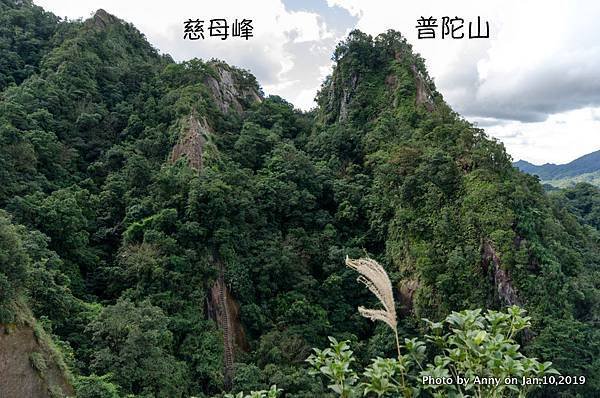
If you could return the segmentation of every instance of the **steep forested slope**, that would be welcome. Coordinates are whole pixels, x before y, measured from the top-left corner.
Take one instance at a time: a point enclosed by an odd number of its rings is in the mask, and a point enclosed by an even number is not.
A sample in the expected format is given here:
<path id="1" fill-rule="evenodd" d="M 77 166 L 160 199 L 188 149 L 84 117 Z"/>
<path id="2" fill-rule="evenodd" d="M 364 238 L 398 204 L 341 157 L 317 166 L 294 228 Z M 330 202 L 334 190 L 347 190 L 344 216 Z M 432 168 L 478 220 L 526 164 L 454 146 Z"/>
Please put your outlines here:
<path id="1" fill-rule="evenodd" d="M 449 110 L 427 77 L 419 59 L 406 54 L 406 44 L 392 32 L 372 40 L 356 32 L 336 52 L 338 63 L 333 75 L 321 93 L 319 102 L 322 118 L 328 121 L 319 139 L 327 139 L 330 159 L 335 159 L 350 180 L 355 176 L 372 176 L 361 201 L 364 212 L 348 222 L 354 226 L 362 218 L 368 220 L 369 236 L 382 237 L 385 247 L 385 257 L 392 270 L 399 270 L 399 296 L 416 315 L 437 318 L 453 309 L 474 306 L 496 306 L 508 303 L 522 304 L 531 311 L 536 325 L 527 347 L 545 358 L 553 357 L 563 372 L 581 372 L 597 358 L 598 345 L 585 346 L 597 339 L 598 267 L 597 234 L 579 225 L 569 212 L 548 200 L 536 180 L 513 169 L 503 148 Z M 419 81 L 429 82 L 429 100 L 419 105 Z M 340 151 L 335 143 L 357 142 L 349 152 Z M 345 109 L 332 120 L 336 109 Z"/>
<path id="2" fill-rule="evenodd" d="M 52 20 L 47 30 L 30 32 L 45 49 L 15 51 L 26 61 L 9 63 L 1 73 L 12 78 L 0 96 L 0 225 L 8 238 L 20 241 L 16 255 L 10 245 L 0 245 L 1 323 L 19 322 L 27 306 L 53 336 L 74 376 L 79 396 L 212 396 L 231 386 L 237 392 L 277 384 L 290 397 L 327 397 L 322 384 L 307 373 L 304 361 L 313 346 L 324 346 L 328 335 L 353 340 L 359 360 L 395 352 L 391 333 L 359 317 L 355 307 L 371 299 L 342 263 L 345 256 L 371 256 L 384 264 L 392 276 L 401 308 L 401 331 L 407 337 L 419 333 L 418 318 L 440 319 L 452 310 L 520 304 L 529 310 L 535 324 L 523 343 L 530 354 L 553 361 L 564 374 L 585 374 L 589 380 L 585 386 L 559 388 L 568 396 L 597 394 L 600 388 L 598 356 L 599 250 L 597 233 L 582 224 L 569 208 L 546 196 L 536 179 L 514 169 L 503 147 L 454 113 L 444 102 L 419 57 L 400 34 L 392 31 L 373 38 L 355 30 L 335 51 L 336 66 L 318 94 L 318 109 L 302 114 L 280 97 L 264 97 L 253 75 L 218 61 L 192 60 L 178 64 L 156 52 L 134 27 L 101 10 L 84 23 Z M 32 18 L 52 18 L 31 4 L 4 2 L 2 14 L 17 12 Z"/>
<path id="3" fill-rule="evenodd" d="M 558 206 L 570 208 L 568 209 L 577 216 L 578 220 L 582 223 L 591 226 L 600 232 L 600 188 L 590 184 L 580 183 L 570 188 L 553 191 L 551 196 L 556 200 L 560 202 Z"/>
<path id="4" fill-rule="evenodd" d="M 69 26 L 65 24 L 58 24 L 59 18 L 26 1 L 26 6 L 22 7 L 19 3 L 11 0 L 1 0 L 0 5 L 0 90 L 4 90 L 8 86 L 12 84 L 19 84 L 34 73 L 39 71 L 39 63 L 44 55 L 61 40 L 62 35 Z"/>

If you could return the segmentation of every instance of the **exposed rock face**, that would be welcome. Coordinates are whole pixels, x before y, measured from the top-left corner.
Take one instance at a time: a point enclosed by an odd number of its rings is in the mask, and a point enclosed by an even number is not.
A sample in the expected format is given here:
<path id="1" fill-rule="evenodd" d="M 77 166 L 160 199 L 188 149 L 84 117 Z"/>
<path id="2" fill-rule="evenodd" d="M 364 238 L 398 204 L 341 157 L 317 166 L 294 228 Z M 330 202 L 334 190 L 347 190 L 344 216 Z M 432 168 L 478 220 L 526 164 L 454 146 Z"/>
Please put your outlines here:
<path id="1" fill-rule="evenodd" d="M 344 86 L 342 93 L 342 97 L 340 102 L 339 117 L 339 121 L 347 120 L 348 115 L 348 110 L 347 108 L 352 94 L 356 88 L 358 80 L 358 75 L 353 75 L 350 81 L 349 86 Z"/>
<path id="2" fill-rule="evenodd" d="M 512 284 L 512 280 L 508 272 L 501 267 L 501 260 L 490 242 L 486 241 L 483 246 L 483 264 L 488 270 L 490 266 L 492 266 L 494 283 L 499 296 L 504 303 L 508 305 L 521 305 L 521 302 L 518 297 L 516 290 Z"/>
<path id="3" fill-rule="evenodd" d="M 353 94 L 358 84 L 358 75 L 353 74 L 348 82 L 340 82 L 338 75 L 335 75 L 328 88 L 327 103 L 327 108 L 332 112 L 337 113 L 337 121 L 345 121 L 348 117 L 348 108 Z M 337 99 L 339 94 L 339 102 Z"/>
<path id="4" fill-rule="evenodd" d="M 427 110 L 432 111 L 434 110 L 434 106 L 432 94 L 428 87 L 422 74 L 416 67 L 415 65 L 411 65 L 415 81 L 416 89 L 416 103 L 424 105 Z"/>
<path id="5" fill-rule="evenodd" d="M 193 112 L 189 117 L 187 121 L 178 143 L 176 144 L 171 153 L 171 161 L 174 162 L 184 156 L 186 157 L 189 163 L 190 167 L 198 171 L 202 170 L 203 160 L 203 155 L 204 149 L 210 129 L 204 117 L 200 122 Z"/>
<path id="6" fill-rule="evenodd" d="M 25 397 L 30 398 L 44 398 L 75 397 L 73 388 L 68 381 L 63 370 L 58 364 L 51 349 L 35 334 L 33 328 L 27 325 L 0 325 L 0 397 L 13 398 Z"/>
<path id="7" fill-rule="evenodd" d="M 245 88 L 237 81 L 232 71 L 225 66 L 217 64 L 214 67 L 218 75 L 217 79 L 212 76 L 207 77 L 205 83 L 209 89 L 219 109 L 224 113 L 232 111 L 239 114 L 244 110 L 243 102 L 249 103 L 262 101 L 260 94 L 252 88 Z"/>
<path id="8" fill-rule="evenodd" d="M 408 279 L 406 280 L 402 280 L 399 285 L 399 302 L 401 306 L 401 312 L 403 315 L 407 315 L 411 313 L 413 308 L 413 301 L 415 293 L 419 287 L 419 282 L 415 279 Z"/>
<path id="9" fill-rule="evenodd" d="M 98 9 L 95 13 L 92 18 L 85 21 L 86 26 L 100 29 L 104 29 L 111 24 L 120 23 L 120 20 L 116 17 L 110 14 L 103 9 Z"/>

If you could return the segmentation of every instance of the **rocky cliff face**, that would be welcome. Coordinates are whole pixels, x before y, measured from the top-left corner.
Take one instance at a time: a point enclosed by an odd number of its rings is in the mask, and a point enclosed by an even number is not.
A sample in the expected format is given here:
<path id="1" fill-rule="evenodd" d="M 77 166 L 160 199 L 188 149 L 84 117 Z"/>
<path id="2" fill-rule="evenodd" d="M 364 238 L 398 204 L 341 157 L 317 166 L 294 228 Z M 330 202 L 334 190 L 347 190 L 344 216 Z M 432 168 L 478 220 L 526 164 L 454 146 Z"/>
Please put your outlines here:
<path id="1" fill-rule="evenodd" d="M 245 72 L 218 61 L 212 61 L 206 64 L 211 73 L 207 74 L 204 83 L 215 106 L 223 114 L 234 114 L 240 117 L 252 104 L 263 102 L 263 97 L 254 78 Z M 209 122 L 209 116 L 193 109 L 183 123 L 177 144 L 173 148 L 171 152 L 170 161 L 174 162 L 183 157 L 187 159 L 191 167 L 197 171 L 202 169 L 207 144 L 209 144 L 211 134 L 215 132 Z"/>
<path id="2" fill-rule="evenodd" d="M 512 279 L 508 271 L 502 268 L 500 257 L 490 242 L 488 241 L 483 244 L 483 252 L 482 256 L 483 260 L 483 266 L 487 269 L 491 267 L 491 272 L 493 276 L 493 282 L 499 297 L 504 304 L 509 305 L 523 305 L 517 294 L 517 292 L 513 284 Z"/>
<path id="3" fill-rule="evenodd" d="M 206 86 L 208 87 L 214 100 L 221 112 L 226 113 L 233 112 L 241 114 L 252 102 L 262 102 L 262 95 L 251 81 L 248 81 L 250 76 L 239 70 L 234 70 L 226 64 L 219 62 L 212 62 L 209 64 L 215 72 L 216 76 L 208 76 L 205 81 Z"/>
<path id="4" fill-rule="evenodd" d="M 13 398 L 25 397 L 30 398 L 51 398 L 74 397 L 75 393 L 68 376 L 65 366 L 59 353 L 52 345 L 50 339 L 41 328 L 31 318 L 29 321 L 16 324 L 0 324 L 0 397 Z"/>
<path id="5" fill-rule="evenodd" d="M 104 29 L 108 26 L 112 24 L 119 23 L 122 21 L 121 20 L 105 11 L 104 9 L 98 9 L 90 19 L 86 20 L 85 24 L 88 27 L 99 29 Z"/>
<path id="6" fill-rule="evenodd" d="M 171 153 L 171 161 L 174 162 L 182 157 L 186 158 L 191 168 L 192 168 L 199 172 L 202 169 L 203 161 L 204 148 L 207 141 L 210 129 L 205 118 L 198 120 L 198 117 L 192 113 L 184 124 L 180 137 L 179 142 L 176 144 Z"/>
<path id="7" fill-rule="evenodd" d="M 416 88 L 415 97 L 415 101 L 417 105 L 423 105 L 427 110 L 432 111 L 434 107 L 433 95 L 432 95 L 431 91 L 427 85 L 424 77 L 422 73 L 418 70 L 414 64 L 410 66 L 413 72 Z"/>

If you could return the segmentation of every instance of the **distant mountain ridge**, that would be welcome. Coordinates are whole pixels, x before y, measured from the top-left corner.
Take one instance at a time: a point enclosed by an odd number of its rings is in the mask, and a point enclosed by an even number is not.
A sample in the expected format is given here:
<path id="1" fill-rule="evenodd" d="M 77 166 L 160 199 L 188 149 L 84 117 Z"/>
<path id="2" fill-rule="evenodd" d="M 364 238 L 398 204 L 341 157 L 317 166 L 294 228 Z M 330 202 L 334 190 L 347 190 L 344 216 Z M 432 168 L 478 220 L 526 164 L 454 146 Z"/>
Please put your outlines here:
<path id="1" fill-rule="evenodd" d="M 555 164 L 549 163 L 542 165 L 535 165 L 526 161 L 522 160 L 513 163 L 513 165 L 522 171 L 529 174 L 538 175 L 542 181 L 559 180 L 569 179 L 586 174 L 594 174 L 600 171 L 600 150 L 599 150 L 583 156 L 565 164 Z"/>

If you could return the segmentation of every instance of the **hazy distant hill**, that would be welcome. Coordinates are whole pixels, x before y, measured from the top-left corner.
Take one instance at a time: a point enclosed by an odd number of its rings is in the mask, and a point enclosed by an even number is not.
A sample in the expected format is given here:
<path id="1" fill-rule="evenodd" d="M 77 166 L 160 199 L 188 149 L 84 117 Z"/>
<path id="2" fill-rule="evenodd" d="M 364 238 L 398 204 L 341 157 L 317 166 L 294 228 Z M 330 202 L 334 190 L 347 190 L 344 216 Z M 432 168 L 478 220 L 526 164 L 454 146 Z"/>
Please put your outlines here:
<path id="1" fill-rule="evenodd" d="M 560 165 L 548 163 L 543 165 L 535 165 L 526 161 L 522 160 L 513 163 L 514 166 L 527 173 L 539 176 L 540 180 L 555 186 L 562 187 L 568 186 L 578 182 L 588 182 L 592 184 L 600 186 L 600 151 L 596 151 L 576 159 L 569 163 Z"/>

